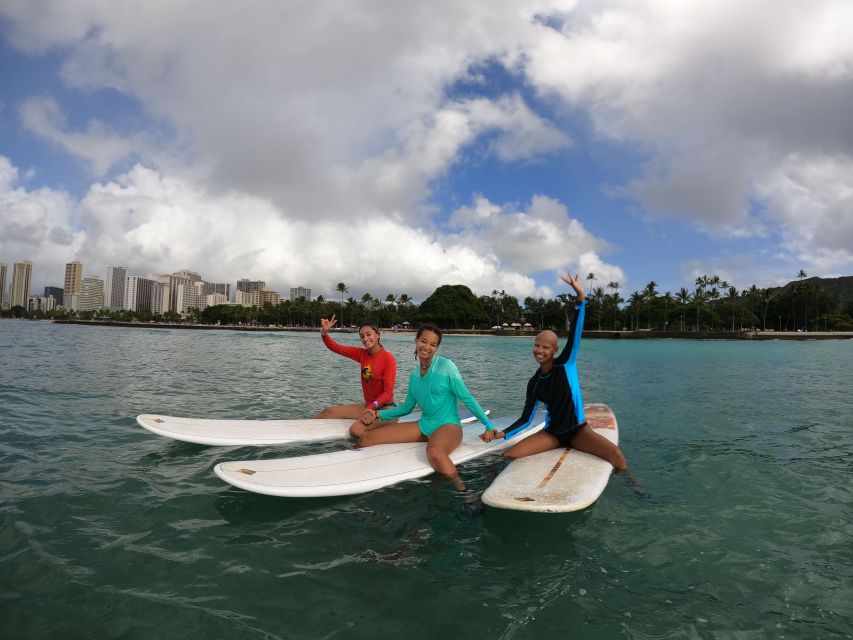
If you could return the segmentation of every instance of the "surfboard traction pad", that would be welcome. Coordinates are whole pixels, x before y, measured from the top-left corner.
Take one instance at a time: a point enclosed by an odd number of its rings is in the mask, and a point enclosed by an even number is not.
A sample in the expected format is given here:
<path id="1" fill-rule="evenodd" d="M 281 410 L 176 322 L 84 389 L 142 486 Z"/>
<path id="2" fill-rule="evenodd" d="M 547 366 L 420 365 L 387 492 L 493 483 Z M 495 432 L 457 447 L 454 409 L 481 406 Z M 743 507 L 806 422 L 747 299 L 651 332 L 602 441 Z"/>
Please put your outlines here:
<path id="1" fill-rule="evenodd" d="M 587 423 L 590 427 L 596 430 L 616 430 L 615 416 L 607 406 L 601 403 L 596 403 L 584 406 L 584 411 Z M 564 463 L 572 449 L 563 447 L 562 453 L 557 460 L 535 488 L 543 491 Z M 520 503 L 540 502 L 543 496 L 538 498 L 529 496 L 518 496 L 513 499 Z M 571 510 L 578 510 L 590 505 L 595 501 L 596 498 Z M 547 512 L 562 511 L 558 509 L 547 508 L 540 511 Z M 524 458 L 512 460 L 512 464 L 519 464 Z M 495 507 L 512 508 L 511 506 L 494 504 Z M 549 495 L 546 489 L 542 492 L 544 496 Z M 537 511 L 528 507 L 524 510 Z M 612 442 L 615 438 L 608 437 Z M 547 454 L 556 450 L 543 453 Z M 564 494 L 564 489 L 559 492 Z M 590 454 L 582 454 L 592 457 Z"/>

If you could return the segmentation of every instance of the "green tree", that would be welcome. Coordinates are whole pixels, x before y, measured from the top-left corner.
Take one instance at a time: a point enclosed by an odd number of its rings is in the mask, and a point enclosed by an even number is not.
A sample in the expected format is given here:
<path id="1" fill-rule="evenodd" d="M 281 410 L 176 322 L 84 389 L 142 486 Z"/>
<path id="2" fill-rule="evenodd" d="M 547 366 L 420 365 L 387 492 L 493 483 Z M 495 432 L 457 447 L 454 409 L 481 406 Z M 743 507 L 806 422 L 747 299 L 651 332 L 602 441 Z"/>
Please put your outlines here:
<path id="1" fill-rule="evenodd" d="M 483 326 L 488 322 L 488 317 L 480 302 L 470 289 L 464 285 L 441 285 L 419 306 L 418 319 L 434 323 L 441 327 L 450 327 L 454 328 L 467 327 L 473 324 Z"/>

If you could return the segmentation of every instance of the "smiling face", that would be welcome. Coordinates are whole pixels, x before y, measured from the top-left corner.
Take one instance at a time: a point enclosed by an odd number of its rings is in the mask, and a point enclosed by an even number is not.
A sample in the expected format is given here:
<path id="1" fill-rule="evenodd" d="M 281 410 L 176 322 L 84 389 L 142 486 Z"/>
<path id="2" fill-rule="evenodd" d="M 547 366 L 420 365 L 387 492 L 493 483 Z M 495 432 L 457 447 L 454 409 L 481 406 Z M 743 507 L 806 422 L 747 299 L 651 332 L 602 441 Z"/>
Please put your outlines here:
<path id="1" fill-rule="evenodd" d="M 549 368 L 558 350 L 558 342 L 557 335 L 552 331 L 546 330 L 538 334 L 535 339 L 533 347 L 533 357 L 540 366 L 545 365 Z"/>
<path id="2" fill-rule="evenodd" d="M 379 344 L 380 335 L 372 326 L 366 325 L 359 330 L 359 336 L 363 345 L 366 349 L 371 350 Z"/>
<path id="3" fill-rule="evenodd" d="M 416 352 L 418 357 L 422 363 L 428 363 L 436 353 L 440 344 L 441 338 L 436 332 L 428 329 L 423 329 L 416 338 Z"/>

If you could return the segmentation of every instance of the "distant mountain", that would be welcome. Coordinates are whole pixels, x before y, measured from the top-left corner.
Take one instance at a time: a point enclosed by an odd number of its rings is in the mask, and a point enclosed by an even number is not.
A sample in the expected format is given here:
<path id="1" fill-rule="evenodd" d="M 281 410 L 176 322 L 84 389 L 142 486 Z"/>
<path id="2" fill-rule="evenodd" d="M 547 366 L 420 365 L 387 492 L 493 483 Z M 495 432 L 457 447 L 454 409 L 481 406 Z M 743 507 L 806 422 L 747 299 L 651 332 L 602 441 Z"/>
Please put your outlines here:
<path id="1" fill-rule="evenodd" d="M 805 282 L 814 283 L 821 287 L 826 293 L 837 296 L 839 300 L 846 300 L 853 299 L 853 276 L 843 276 L 836 278 L 823 278 L 815 277 L 792 281 L 776 290 L 782 290 L 797 286 L 801 282 Z"/>

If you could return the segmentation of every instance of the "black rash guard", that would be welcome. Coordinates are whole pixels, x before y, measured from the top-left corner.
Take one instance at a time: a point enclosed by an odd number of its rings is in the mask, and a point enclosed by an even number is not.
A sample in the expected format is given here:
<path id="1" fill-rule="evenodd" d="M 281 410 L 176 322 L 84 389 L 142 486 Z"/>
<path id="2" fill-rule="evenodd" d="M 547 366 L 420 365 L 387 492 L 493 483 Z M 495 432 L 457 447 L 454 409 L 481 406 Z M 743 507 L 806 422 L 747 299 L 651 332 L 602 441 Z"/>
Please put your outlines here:
<path id="1" fill-rule="evenodd" d="M 567 344 L 554 362 L 548 374 L 542 375 L 541 368 L 537 370 L 528 383 L 525 404 L 522 415 L 505 430 L 505 438 L 510 438 L 531 424 L 536 413 L 540 402 L 545 405 L 547 410 L 545 430 L 557 437 L 564 446 L 568 446 L 568 441 L 585 425 L 585 418 L 576 363 L 577 355 L 581 338 L 586 304 L 585 300 L 576 305 Z"/>

